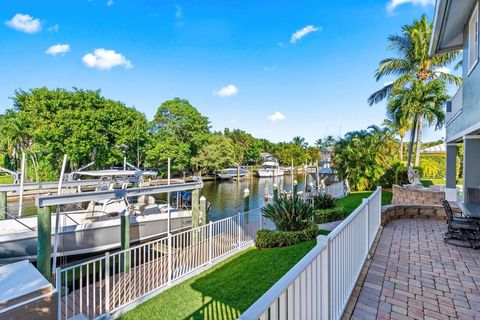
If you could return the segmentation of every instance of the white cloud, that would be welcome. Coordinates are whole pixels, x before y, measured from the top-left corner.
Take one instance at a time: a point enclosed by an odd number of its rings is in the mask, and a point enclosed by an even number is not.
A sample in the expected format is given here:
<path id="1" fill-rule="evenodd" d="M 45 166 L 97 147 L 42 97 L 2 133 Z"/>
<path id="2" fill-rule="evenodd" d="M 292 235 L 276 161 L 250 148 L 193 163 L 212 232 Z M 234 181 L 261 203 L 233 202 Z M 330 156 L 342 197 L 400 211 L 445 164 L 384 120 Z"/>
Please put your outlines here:
<path id="1" fill-rule="evenodd" d="M 47 30 L 51 32 L 58 32 L 60 27 L 58 24 L 56 24 L 53 26 L 48 28 Z"/>
<path id="2" fill-rule="evenodd" d="M 83 56 L 82 60 L 87 67 L 96 68 L 104 70 L 108 70 L 114 67 L 118 66 L 122 66 L 126 68 L 133 68 L 132 62 L 128 61 L 125 56 L 113 50 L 107 50 L 102 48 L 100 49 L 95 49 L 93 53 L 89 53 Z"/>
<path id="3" fill-rule="evenodd" d="M 292 34 L 291 38 L 290 43 L 294 44 L 295 43 L 310 33 L 314 32 L 321 31 L 321 28 L 313 25 L 308 25 L 303 28 L 298 30 L 294 33 Z"/>
<path id="4" fill-rule="evenodd" d="M 239 90 L 238 89 L 235 85 L 231 84 L 228 85 L 223 87 L 219 90 L 218 91 L 214 91 L 213 94 L 218 96 L 221 97 L 225 97 L 232 96 L 237 94 Z"/>
<path id="5" fill-rule="evenodd" d="M 47 54 L 49 54 L 55 56 L 59 54 L 65 55 L 64 54 L 70 51 L 70 46 L 67 44 L 57 44 L 48 48 L 45 52 Z"/>
<path id="6" fill-rule="evenodd" d="M 424 6 L 433 5 L 435 4 L 435 0 L 391 0 L 387 3 L 386 7 L 388 12 L 392 13 L 398 6 L 409 3 L 415 5 L 419 5 Z"/>
<path id="7" fill-rule="evenodd" d="M 277 66 L 275 65 L 271 66 L 267 66 L 263 68 L 264 71 L 269 72 L 273 71 L 277 69 Z"/>
<path id="8" fill-rule="evenodd" d="M 108 0 L 107 2 L 107 6 L 112 6 L 114 3 L 114 1 L 112 0 Z"/>
<path id="9" fill-rule="evenodd" d="M 185 23 L 185 19 L 183 12 L 183 7 L 179 5 L 175 5 L 175 11 L 176 25 L 179 27 L 183 26 Z"/>
<path id="10" fill-rule="evenodd" d="M 35 33 L 40 31 L 41 29 L 41 23 L 39 19 L 36 19 L 31 16 L 27 14 L 23 14 L 17 13 L 12 19 L 5 22 L 6 25 L 16 30 L 21 31 L 27 33 Z"/>
<path id="11" fill-rule="evenodd" d="M 276 122 L 281 121 L 286 119 L 286 117 L 281 113 L 282 112 L 276 111 L 271 115 L 266 118 L 272 122 Z"/>
<path id="12" fill-rule="evenodd" d="M 232 124 L 233 125 L 237 123 L 237 119 L 236 118 L 232 118 L 229 122 L 228 120 L 228 124 Z"/>

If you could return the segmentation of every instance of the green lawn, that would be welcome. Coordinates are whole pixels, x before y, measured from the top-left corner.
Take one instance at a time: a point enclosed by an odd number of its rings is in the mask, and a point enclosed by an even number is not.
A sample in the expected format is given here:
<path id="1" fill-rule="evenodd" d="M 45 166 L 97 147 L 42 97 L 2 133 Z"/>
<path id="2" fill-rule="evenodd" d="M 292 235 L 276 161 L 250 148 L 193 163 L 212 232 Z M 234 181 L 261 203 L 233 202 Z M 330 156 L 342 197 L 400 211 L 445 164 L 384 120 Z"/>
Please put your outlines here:
<path id="1" fill-rule="evenodd" d="M 162 293 L 119 318 L 125 320 L 140 319 L 163 319 L 167 320 L 184 319 L 235 319 L 260 297 L 306 254 L 315 246 L 316 241 L 310 241 L 295 246 L 270 249 L 262 249 L 252 248 L 238 254 L 202 273 Z"/>
<path id="2" fill-rule="evenodd" d="M 13 182 L 13 177 L 9 175 L 0 175 L 0 184 L 12 184 Z"/>
<path id="3" fill-rule="evenodd" d="M 357 192 L 352 192 L 348 195 L 336 201 L 336 205 L 344 207 L 346 216 L 352 213 L 361 203 L 363 198 L 368 198 L 374 191 L 355 191 Z M 382 190 L 382 205 L 391 204 L 392 194 L 390 191 Z"/>

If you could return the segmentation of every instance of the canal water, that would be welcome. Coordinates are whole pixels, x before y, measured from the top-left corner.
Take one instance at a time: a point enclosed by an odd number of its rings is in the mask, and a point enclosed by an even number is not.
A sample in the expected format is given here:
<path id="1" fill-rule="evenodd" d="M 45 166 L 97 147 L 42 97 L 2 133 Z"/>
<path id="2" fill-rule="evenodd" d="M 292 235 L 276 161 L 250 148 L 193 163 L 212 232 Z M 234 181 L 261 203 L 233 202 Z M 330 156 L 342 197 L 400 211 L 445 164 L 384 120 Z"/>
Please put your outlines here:
<path id="1" fill-rule="evenodd" d="M 219 180 L 215 181 L 205 181 L 203 189 L 201 191 L 201 195 L 205 196 L 212 206 L 207 218 L 210 221 L 216 221 L 233 215 L 243 211 L 244 202 L 243 197 L 244 190 L 248 187 L 250 196 L 250 210 L 255 209 L 264 205 L 265 201 L 265 186 L 267 186 L 269 194 L 273 195 L 273 184 L 275 183 L 286 191 L 292 191 L 292 176 L 288 176 L 272 178 L 260 178 L 256 177 L 246 178 L 241 181 L 227 180 L 223 181 Z M 303 173 L 293 176 L 293 180 L 297 180 L 298 184 L 298 190 L 303 190 L 305 185 Z"/>

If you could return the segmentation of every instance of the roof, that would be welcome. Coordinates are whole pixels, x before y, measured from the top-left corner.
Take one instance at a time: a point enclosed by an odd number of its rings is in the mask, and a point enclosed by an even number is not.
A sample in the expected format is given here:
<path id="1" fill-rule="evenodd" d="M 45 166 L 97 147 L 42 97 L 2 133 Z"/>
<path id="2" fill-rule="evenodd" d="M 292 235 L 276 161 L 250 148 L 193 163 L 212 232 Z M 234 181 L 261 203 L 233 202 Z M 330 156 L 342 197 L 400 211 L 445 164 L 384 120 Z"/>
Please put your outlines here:
<path id="1" fill-rule="evenodd" d="M 459 1 L 451 0 L 437 0 L 436 3 L 433 31 L 430 46 L 430 54 L 439 54 L 462 49 L 463 45 L 463 30 L 475 2 L 474 0 L 463 0 Z"/>
<path id="2" fill-rule="evenodd" d="M 446 153 L 446 144 L 444 143 L 437 145 L 421 150 L 420 153 L 424 154 L 441 153 Z"/>

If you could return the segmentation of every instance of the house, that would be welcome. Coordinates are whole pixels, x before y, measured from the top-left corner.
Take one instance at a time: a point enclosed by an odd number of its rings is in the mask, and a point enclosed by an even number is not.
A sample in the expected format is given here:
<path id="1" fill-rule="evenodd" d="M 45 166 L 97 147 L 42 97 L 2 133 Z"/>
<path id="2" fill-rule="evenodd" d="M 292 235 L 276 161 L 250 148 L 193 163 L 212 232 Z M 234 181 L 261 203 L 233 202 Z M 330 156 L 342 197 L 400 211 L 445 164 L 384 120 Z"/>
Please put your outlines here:
<path id="1" fill-rule="evenodd" d="M 447 171 L 446 178 L 446 199 L 456 201 L 456 166 L 457 144 L 464 143 L 464 158 L 463 183 L 464 190 L 480 187 L 480 168 L 478 164 L 480 159 L 480 67 L 477 66 L 479 57 L 479 28 L 478 24 L 479 14 L 479 0 L 437 0 L 430 50 L 430 54 L 438 54 L 450 52 L 457 50 L 463 50 L 463 83 L 451 100 L 447 103 L 446 114 Z M 468 201 L 468 192 L 465 200 Z"/>

